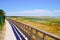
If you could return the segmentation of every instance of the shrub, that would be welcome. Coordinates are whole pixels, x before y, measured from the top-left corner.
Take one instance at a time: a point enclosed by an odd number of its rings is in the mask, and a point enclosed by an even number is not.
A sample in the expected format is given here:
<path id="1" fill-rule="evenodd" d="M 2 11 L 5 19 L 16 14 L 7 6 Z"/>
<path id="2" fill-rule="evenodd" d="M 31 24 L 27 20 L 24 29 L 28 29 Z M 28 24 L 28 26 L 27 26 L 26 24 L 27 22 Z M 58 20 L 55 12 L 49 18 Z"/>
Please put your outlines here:
<path id="1" fill-rule="evenodd" d="M 4 11 L 0 9 L 0 29 L 1 31 L 5 22 L 5 12 Z"/>

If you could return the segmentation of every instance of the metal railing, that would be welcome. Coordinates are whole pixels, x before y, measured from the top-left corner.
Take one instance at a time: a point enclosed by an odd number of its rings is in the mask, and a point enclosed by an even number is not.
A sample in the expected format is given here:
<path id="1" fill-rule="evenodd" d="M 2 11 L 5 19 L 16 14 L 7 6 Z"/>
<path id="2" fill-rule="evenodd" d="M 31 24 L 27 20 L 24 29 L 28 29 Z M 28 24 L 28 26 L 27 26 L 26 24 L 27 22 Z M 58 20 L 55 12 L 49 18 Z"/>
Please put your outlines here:
<path id="1" fill-rule="evenodd" d="M 47 32 L 41 30 L 37 28 L 35 28 L 32 26 L 30 26 L 21 22 L 18 22 L 14 20 L 11 20 L 11 21 L 20 28 L 25 32 L 31 37 L 34 39 L 32 40 L 60 40 L 60 37 L 57 36 L 53 34 L 51 34 Z M 18 24 L 19 25 L 17 25 L 17 24 Z"/>

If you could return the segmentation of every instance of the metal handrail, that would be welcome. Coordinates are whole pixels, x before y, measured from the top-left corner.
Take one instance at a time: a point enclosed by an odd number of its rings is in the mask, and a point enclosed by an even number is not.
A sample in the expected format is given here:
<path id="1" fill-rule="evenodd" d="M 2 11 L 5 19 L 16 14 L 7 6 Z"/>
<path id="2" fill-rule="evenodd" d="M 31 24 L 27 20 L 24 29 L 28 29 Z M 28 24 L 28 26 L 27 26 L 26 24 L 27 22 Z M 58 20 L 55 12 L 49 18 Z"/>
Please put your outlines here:
<path id="1" fill-rule="evenodd" d="M 39 39 L 46 40 L 47 40 L 47 37 L 46 36 L 50 37 L 56 40 L 60 40 L 60 37 L 50 33 L 44 31 L 34 27 L 24 23 L 16 21 L 17 20 L 11 20 L 14 24 L 18 26 L 17 23 L 18 25 L 19 23 L 20 28 L 32 37 L 33 34 L 35 37 L 35 39 L 33 38 L 35 40 L 41 40 Z M 42 33 L 43 35 L 43 37 L 41 39 L 40 36 L 38 34 L 38 33 Z M 32 31 L 35 30 L 35 33 Z M 15 24 L 16 22 L 17 24 Z M 9 20 L 10 20 L 10 19 L 9 18 Z"/>

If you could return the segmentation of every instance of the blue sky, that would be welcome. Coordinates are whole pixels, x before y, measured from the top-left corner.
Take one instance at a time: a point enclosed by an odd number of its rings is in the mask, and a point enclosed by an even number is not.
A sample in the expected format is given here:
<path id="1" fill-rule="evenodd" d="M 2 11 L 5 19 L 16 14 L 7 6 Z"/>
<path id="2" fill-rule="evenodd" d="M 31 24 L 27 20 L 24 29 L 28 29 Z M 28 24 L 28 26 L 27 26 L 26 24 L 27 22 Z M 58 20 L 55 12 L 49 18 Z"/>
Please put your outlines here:
<path id="1" fill-rule="evenodd" d="M 0 0 L 0 9 L 6 10 L 5 11 L 7 16 L 60 16 L 60 0 Z"/>

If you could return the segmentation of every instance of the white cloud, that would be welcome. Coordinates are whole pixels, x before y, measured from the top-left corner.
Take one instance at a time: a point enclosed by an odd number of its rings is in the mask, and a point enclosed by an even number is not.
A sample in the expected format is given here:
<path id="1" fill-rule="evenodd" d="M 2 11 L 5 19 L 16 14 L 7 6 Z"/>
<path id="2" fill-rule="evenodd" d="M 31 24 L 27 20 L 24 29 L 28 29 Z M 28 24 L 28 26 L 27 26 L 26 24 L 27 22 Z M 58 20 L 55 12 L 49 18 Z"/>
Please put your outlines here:
<path id="1" fill-rule="evenodd" d="M 47 13 L 52 13 L 48 10 L 25 10 L 17 13 L 28 13 L 29 15 L 29 13 L 33 14 L 34 13 L 40 13 L 38 14 L 44 13 L 42 14 Z"/>
<path id="2" fill-rule="evenodd" d="M 60 10 L 54 10 L 54 12 L 60 12 Z"/>
<path id="3" fill-rule="evenodd" d="M 45 16 L 54 15 L 54 12 L 56 15 L 56 12 L 60 12 L 60 10 L 42 10 L 38 9 L 36 10 L 27 10 L 14 12 L 10 12 L 10 15 L 21 16 L 27 16 L 25 15 L 30 16 Z M 8 15 L 9 15 L 9 14 L 8 13 Z"/>

